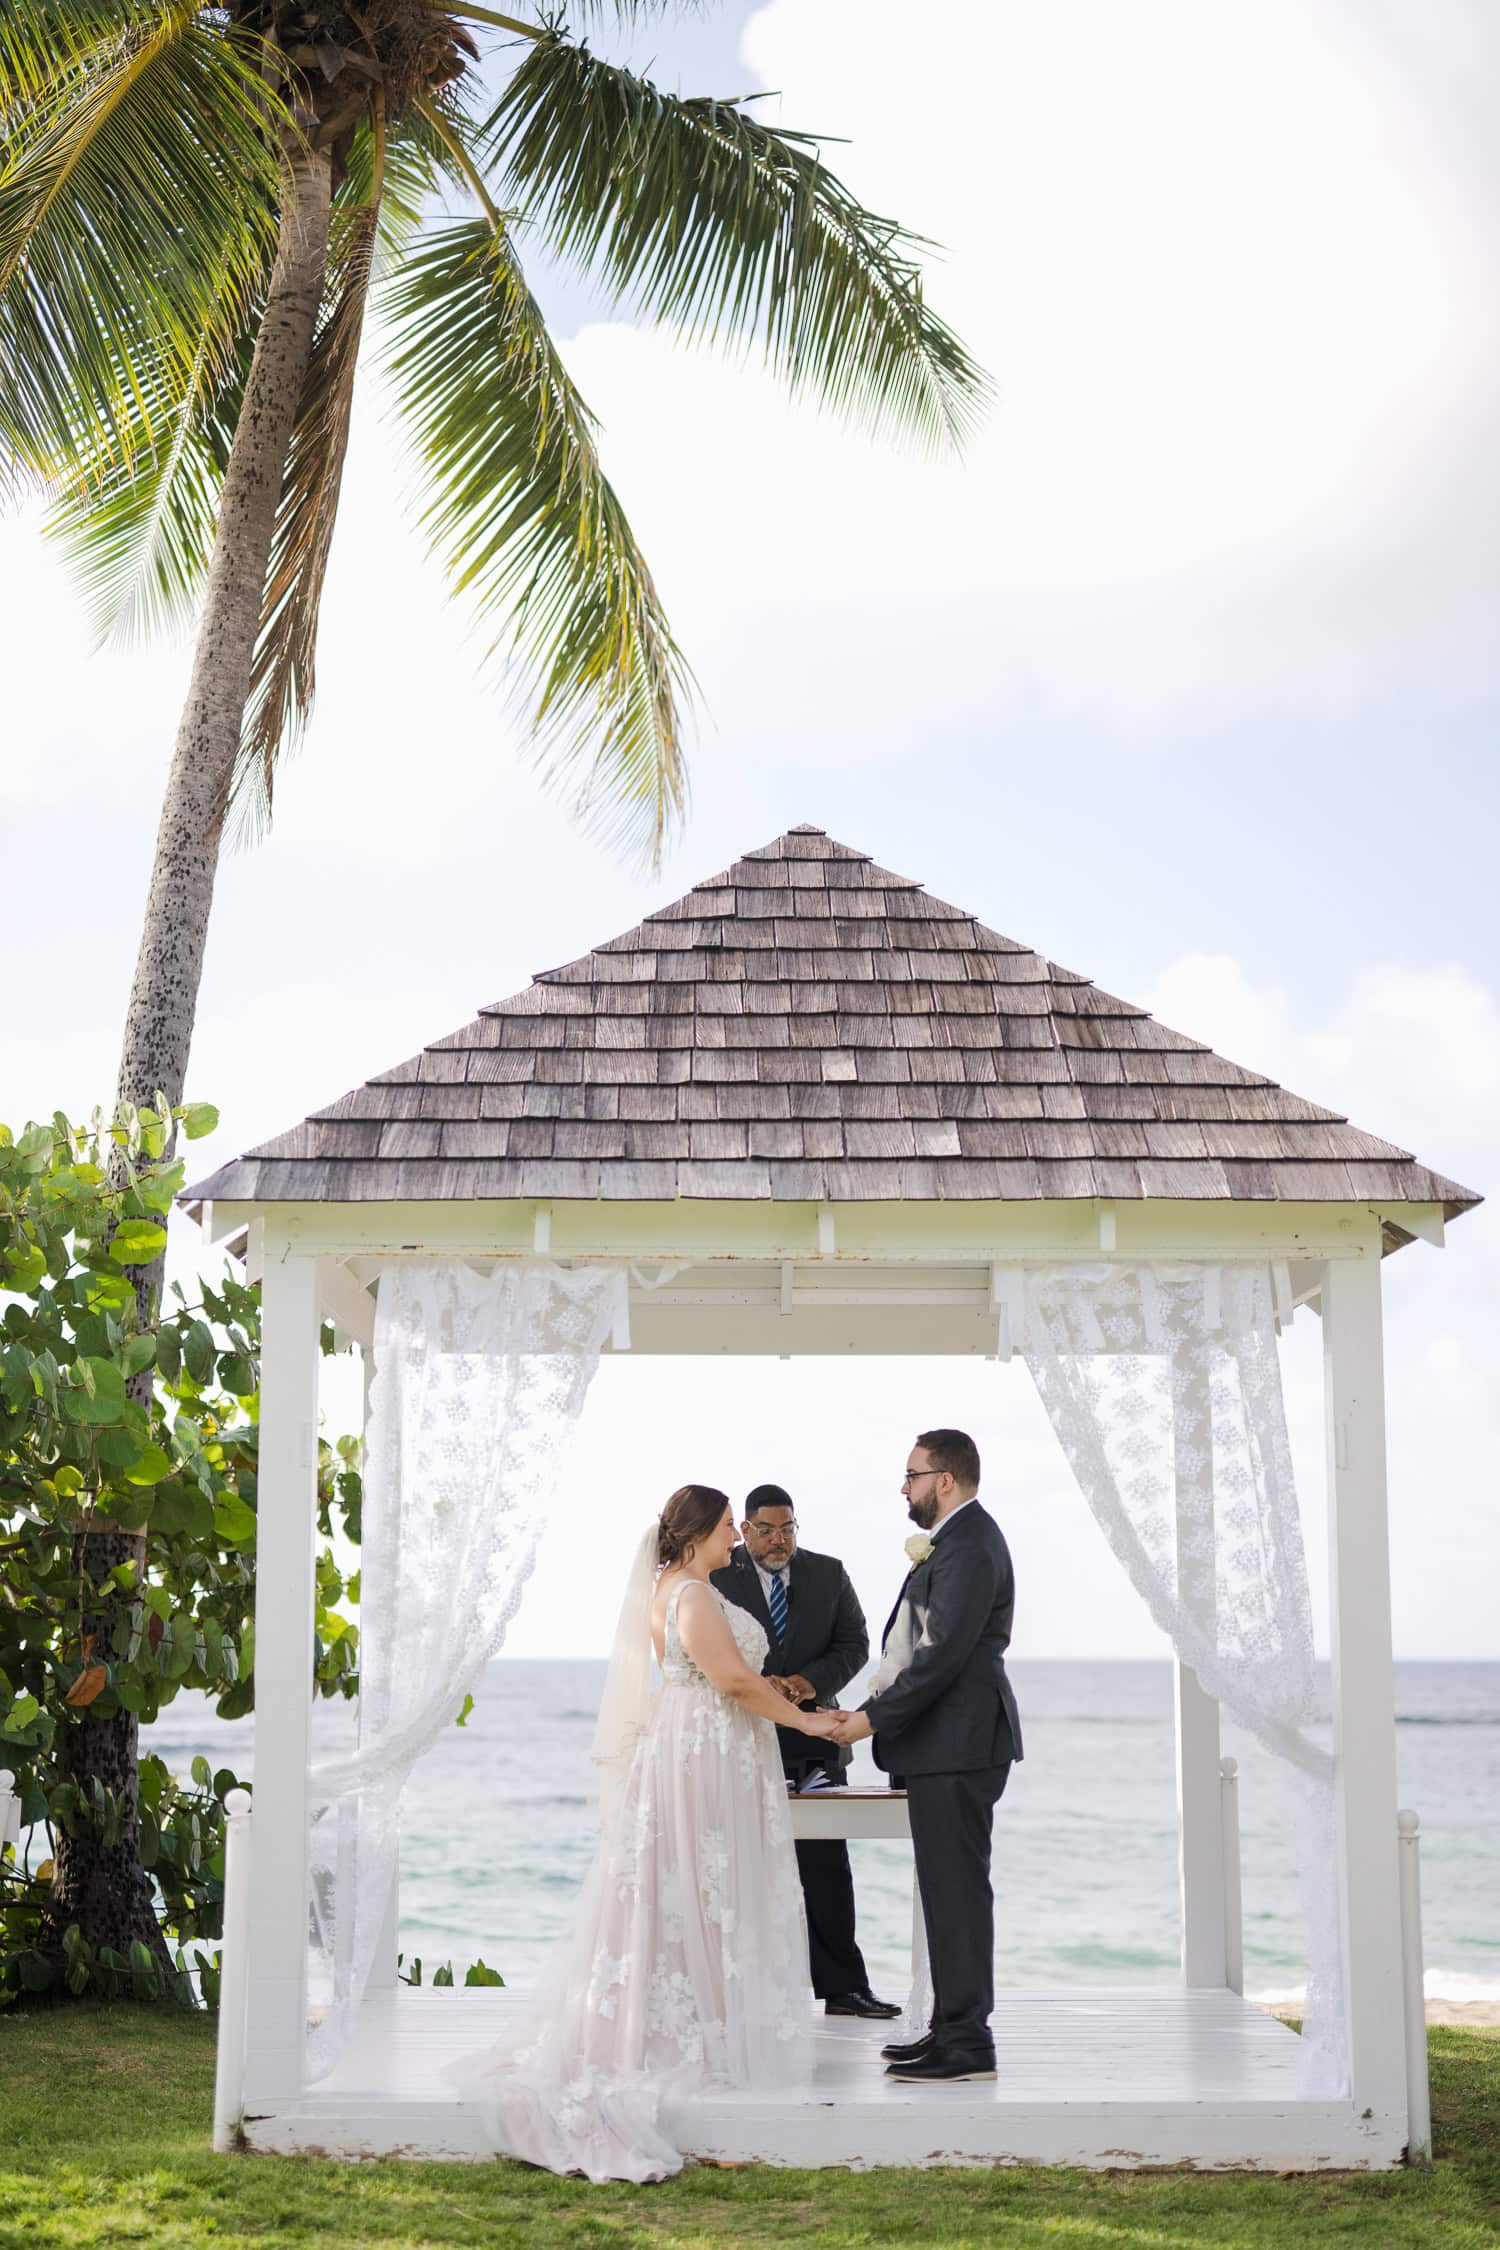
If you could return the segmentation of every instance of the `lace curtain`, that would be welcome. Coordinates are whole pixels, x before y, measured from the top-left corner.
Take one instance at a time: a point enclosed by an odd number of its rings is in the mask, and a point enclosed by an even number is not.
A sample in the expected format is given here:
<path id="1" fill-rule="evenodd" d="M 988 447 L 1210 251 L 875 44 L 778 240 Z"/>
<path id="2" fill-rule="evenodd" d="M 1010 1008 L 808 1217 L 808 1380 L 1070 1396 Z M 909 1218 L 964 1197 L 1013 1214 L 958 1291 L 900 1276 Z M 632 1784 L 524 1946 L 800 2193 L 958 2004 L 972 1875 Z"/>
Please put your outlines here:
<path id="1" fill-rule="evenodd" d="M 1301 1782 L 1299 1851 L 1309 1939 L 1309 1991 L 1304 2023 L 1303 2091 L 1336 2095 L 1347 2086 L 1335 1869 L 1334 1764 L 1311 1730 L 1321 1719 L 1304 1551 L 1280 1384 L 1272 1274 L 1266 1266 L 1155 1267 L 1112 1265 L 1027 1271 L 1019 1342 L 1066 1458 L 1107 1540 L 1178 1655 L 1233 1718 L 1296 1770 Z"/>
<path id="2" fill-rule="evenodd" d="M 313 1769 L 310 1786 L 308 2079 L 315 2082 L 334 2067 L 369 1980 L 395 1870 L 402 1792 L 415 1763 L 454 1719 L 503 1643 L 533 1564 L 544 1516 L 606 1338 L 627 1333 L 628 1279 L 618 1268 L 516 1265 L 481 1274 L 457 1264 L 388 1267 L 379 1283 L 363 1506 L 360 1730 L 355 1753 Z"/>

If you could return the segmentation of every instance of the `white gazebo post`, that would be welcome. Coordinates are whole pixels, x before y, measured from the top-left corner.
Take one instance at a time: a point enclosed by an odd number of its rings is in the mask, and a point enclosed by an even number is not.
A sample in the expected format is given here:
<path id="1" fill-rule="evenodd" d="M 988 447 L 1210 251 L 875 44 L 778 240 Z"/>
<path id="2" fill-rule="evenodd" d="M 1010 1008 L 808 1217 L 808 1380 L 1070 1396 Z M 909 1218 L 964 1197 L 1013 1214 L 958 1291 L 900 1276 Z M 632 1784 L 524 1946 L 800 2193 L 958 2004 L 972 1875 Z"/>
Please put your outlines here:
<path id="1" fill-rule="evenodd" d="M 1329 1535 L 1333 1730 L 1338 1767 L 1338 1885 L 1344 1961 L 1346 2026 L 1352 2097 L 1356 2111 L 1382 2119 L 1404 2117 L 1406 2102 L 1400 1887 L 1397 1845 L 1393 1671 L 1385 1456 L 1380 1224 L 1372 1217 L 1358 1255 L 1328 1260 L 1322 1291 Z"/>
<path id="2" fill-rule="evenodd" d="M 1182 1982 L 1189 1987 L 1223 1987 L 1226 1982 L 1226 1902 L 1219 1704 L 1178 1657 L 1174 1661 L 1178 1804 Z M 1176 1445 L 1177 1570 L 1180 1597 L 1211 1637 L 1214 1627 L 1216 1600 L 1212 1497 L 1213 1476 L 1207 1354 L 1179 1344 L 1174 1361 L 1174 1430 Z M 1200 1460 L 1193 1449 L 1209 1431 L 1209 1457 Z M 1195 1527 L 1200 1550 L 1192 1552 Z M 1203 1517 L 1207 1499 L 1206 1537 Z"/>
<path id="3" fill-rule="evenodd" d="M 393 1990 L 398 1980 L 400 1873 L 399 1837 L 392 1858 L 391 1876 L 374 1957 L 368 1980 L 368 1990 Z M 365 1335 L 361 1347 L 363 1376 L 362 1397 L 362 1439 L 366 1450 L 369 1442 L 372 1382 L 375 1370 L 373 1334 L 373 1330 Z M 367 1450 L 362 1457 L 362 1469 L 367 1467 Z M 363 1725 L 364 1704 L 361 1698 L 359 1708 Z"/>
<path id="4" fill-rule="evenodd" d="M 262 1288 L 261 1448 L 259 1464 L 255 1664 L 256 1722 L 254 1799 L 255 1875 L 250 1912 L 244 2091 L 247 2105 L 294 2096 L 301 2091 L 306 2007 L 307 1895 L 307 1780 L 310 1746 L 320 1311 L 316 1263 L 267 1228 Z"/>

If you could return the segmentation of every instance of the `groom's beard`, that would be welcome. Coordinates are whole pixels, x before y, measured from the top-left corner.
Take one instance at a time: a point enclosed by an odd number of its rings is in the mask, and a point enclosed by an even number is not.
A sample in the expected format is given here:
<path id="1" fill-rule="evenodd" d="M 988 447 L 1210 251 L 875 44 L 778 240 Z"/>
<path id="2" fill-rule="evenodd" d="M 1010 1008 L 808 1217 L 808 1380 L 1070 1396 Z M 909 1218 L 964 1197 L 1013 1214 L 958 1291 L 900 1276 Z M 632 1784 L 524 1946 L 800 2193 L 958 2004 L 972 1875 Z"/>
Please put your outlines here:
<path id="1" fill-rule="evenodd" d="M 923 1530 L 931 1530 L 938 1520 L 939 1504 L 935 1496 L 924 1499 L 909 1499 L 908 1504 L 909 1518 Z"/>

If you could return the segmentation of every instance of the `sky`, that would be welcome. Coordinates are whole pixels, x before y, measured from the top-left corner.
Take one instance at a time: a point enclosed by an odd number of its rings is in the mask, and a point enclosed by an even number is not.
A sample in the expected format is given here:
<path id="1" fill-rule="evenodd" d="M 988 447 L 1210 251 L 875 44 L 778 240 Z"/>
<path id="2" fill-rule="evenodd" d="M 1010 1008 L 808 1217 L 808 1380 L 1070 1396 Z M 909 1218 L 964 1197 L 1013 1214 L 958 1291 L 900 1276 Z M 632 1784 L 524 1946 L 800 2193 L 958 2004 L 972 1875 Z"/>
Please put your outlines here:
<path id="1" fill-rule="evenodd" d="M 1483 0 L 957 1 L 929 23 L 883 0 L 776 0 L 591 35 L 688 92 L 767 93 L 766 116 L 829 136 L 827 155 L 864 200 L 932 241 L 927 290 L 995 377 L 994 408 L 962 461 L 917 458 L 784 397 L 754 360 L 690 349 L 533 257 L 531 267 L 701 687 L 690 819 L 658 874 L 608 855 L 538 788 L 509 706 L 413 526 L 411 470 L 373 377 L 357 416 L 325 607 L 314 727 L 284 773 L 272 837 L 222 865 L 188 1092 L 224 1116 L 194 1165 L 202 1173 L 804 820 L 1482 1191 L 1496 1187 L 1500 1061 L 1495 885 L 1500 317 L 1500 22 Z M 1071 1487 L 1020 1364 L 623 1362 L 604 1367 L 511 1650 L 575 1655 L 607 1648 L 621 1567 L 640 1523 L 688 1476 L 739 1492 L 768 1477 L 794 1490 L 808 1544 L 843 1553 L 877 1622 L 903 1570 L 897 1479 L 913 1432 L 937 1421 L 973 1428 L 1019 1566 L 1018 1655 L 1151 1656 L 1162 1647 Z M 81 607 L 31 514 L 0 525 L 0 630 L 6 649 L 0 788 L 12 1002 L 0 1051 L 0 1118 L 85 1110 L 110 1094 L 160 795 L 188 665 L 182 644 L 94 652 Z M 1489 1206 L 1386 1266 L 1394 1618 L 1400 1656 L 1499 1657 L 1496 1395 L 1500 1246 Z M 1322 1604 L 1324 1543 L 1317 1322 L 1301 1315 L 1283 1349 L 1312 1577 Z"/>

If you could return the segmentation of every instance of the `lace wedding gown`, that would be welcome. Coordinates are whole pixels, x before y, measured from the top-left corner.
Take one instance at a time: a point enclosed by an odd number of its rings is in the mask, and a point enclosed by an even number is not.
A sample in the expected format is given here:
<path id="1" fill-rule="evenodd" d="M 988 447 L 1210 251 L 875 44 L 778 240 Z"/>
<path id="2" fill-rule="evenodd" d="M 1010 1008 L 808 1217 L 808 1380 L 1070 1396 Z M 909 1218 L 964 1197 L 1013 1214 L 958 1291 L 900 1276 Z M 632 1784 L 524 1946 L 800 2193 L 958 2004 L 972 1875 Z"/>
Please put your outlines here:
<path id="1" fill-rule="evenodd" d="M 672 2137 L 674 2106 L 702 2089 L 793 2081 L 811 2059 L 811 2002 L 804 1915 L 775 1728 L 718 1692 L 685 1653 L 676 1623 L 681 1579 L 666 1605 L 661 1691 L 634 1756 L 617 1818 L 601 1841 L 572 1934 L 540 1996 L 528 2045 L 492 2054 L 481 2067 L 483 2092 L 493 2101 L 495 2142 L 503 2154 L 598 2180 L 656 2180 L 680 2169 L 683 2158 Z M 763 1626 L 711 1589 L 747 1662 L 759 1671 L 768 1647 Z M 471 2062 L 463 2090 L 477 2091 Z"/>

